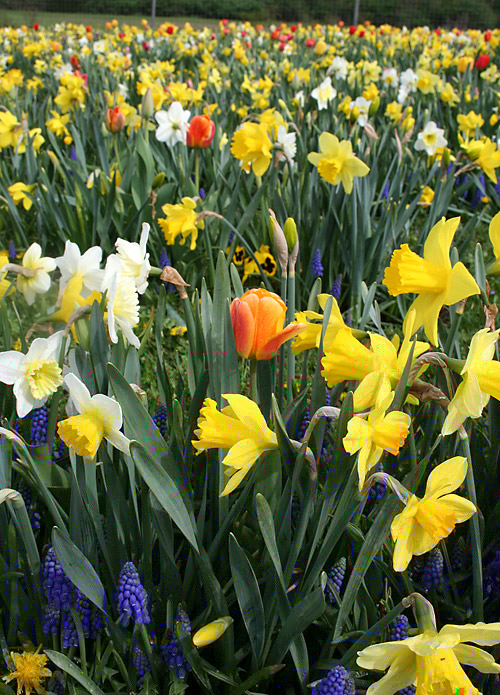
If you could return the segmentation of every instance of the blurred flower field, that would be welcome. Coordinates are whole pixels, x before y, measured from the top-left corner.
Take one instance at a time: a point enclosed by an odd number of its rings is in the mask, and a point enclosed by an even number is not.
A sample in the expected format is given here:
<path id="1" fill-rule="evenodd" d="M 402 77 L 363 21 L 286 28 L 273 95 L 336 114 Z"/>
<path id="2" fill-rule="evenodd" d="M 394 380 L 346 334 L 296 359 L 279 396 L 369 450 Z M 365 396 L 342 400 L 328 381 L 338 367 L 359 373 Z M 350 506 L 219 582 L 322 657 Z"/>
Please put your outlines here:
<path id="1" fill-rule="evenodd" d="M 71 24 L 0 29 L 0 693 L 166 693 L 283 693 L 405 695 L 495 694 L 500 686 L 500 476 L 498 446 L 500 379 L 495 299 L 500 268 L 499 30 L 478 31 L 362 25 L 255 25 L 222 20 L 215 28 L 128 26 L 112 20 L 102 29 Z"/>

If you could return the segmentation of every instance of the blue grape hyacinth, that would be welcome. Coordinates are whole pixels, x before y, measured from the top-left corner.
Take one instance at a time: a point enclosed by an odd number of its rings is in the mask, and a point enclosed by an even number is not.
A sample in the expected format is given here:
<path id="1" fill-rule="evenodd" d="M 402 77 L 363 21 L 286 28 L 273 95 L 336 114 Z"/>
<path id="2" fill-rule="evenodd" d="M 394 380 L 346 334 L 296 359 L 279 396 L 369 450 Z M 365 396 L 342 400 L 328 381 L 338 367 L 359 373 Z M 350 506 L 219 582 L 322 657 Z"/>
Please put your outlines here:
<path id="1" fill-rule="evenodd" d="M 140 580 L 138 572 L 135 566 L 131 561 L 124 564 L 119 576 L 117 595 L 117 607 L 120 617 L 120 624 L 124 627 L 128 626 L 130 619 L 136 625 L 147 625 L 152 621 L 148 611 L 148 596 Z"/>
<path id="2" fill-rule="evenodd" d="M 421 583 L 424 590 L 427 594 L 432 588 L 436 588 L 441 585 L 443 578 L 443 573 L 444 563 L 443 556 L 439 548 L 435 548 L 425 555 L 425 563 L 422 574 Z"/>
<path id="3" fill-rule="evenodd" d="M 73 586 L 71 582 L 66 576 L 62 567 L 56 557 L 54 549 L 50 547 L 45 558 L 42 568 L 42 588 L 49 604 L 59 610 L 67 610 L 71 606 L 72 600 Z"/>
<path id="4" fill-rule="evenodd" d="M 328 577 L 328 581 L 325 590 L 325 597 L 328 603 L 332 605 L 337 605 L 337 601 L 334 594 L 329 585 L 331 585 L 339 595 L 341 591 L 346 571 L 346 558 L 342 557 L 333 565 L 327 573 Z"/>
<path id="5" fill-rule="evenodd" d="M 389 635 L 389 641 L 399 641 L 404 640 L 408 638 L 409 620 L 405 615 L 400 615 L 392 623 Z"/>
<path id="6" fill-rule="evenodd" d="M 318 248 L 314 253 L 311 262 L 311 271 L 314 278 L 322 277 L 323 275 L 324 269 L 322 265 L 321 258 L 321 252 Z"/>
<path id="7" fill-rule="evenodd" d="M 354 695 L 355 688 L 353 679 L 349 676 L 349 672 L 344 667 L 339 665 L 329 671 L 326 677 L 314 686 L 312 690 L 312 695 Z"/>

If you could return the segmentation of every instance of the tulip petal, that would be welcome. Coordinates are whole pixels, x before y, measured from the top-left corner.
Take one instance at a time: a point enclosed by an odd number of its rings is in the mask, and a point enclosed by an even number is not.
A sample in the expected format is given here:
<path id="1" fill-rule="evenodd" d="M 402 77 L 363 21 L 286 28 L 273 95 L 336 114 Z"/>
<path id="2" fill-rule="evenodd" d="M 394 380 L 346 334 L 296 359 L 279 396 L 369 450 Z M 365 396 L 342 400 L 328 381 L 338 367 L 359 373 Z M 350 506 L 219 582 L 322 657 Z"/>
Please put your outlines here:
<path id="1" fill-rule="evenodd" d="M 256 352 L 256 360 L 271 359 L 281 346 L 287 341 L 297 336 L 307 328 L 307 324 L 301 323 L 291 323 L 265 343 L 263 346 L 258 348 Z"/>
<path id="2" fill-rule="evenodd" d="M 279 333 L 283 328 L 286 312 L 280 304 L 274 300 L 274 298 L 265 296 L 260 299 L 255 317 L 255 325 L 254 340 L 252 348 L 252 352 L 256 353 L 259 348 L 265 345 L 268 341 Z"/>
<path id="3" fill-rule="evenodd" d="M 233 302 L 230 309 L 232 323 L 234 332 L 236 348 L 239 355 L 244 358 L 248 358 L 251 352 L 254 337 L 255 325 L 255 321 L 254 316 L 248 303 L 242 301 L 237 298 Z"/>

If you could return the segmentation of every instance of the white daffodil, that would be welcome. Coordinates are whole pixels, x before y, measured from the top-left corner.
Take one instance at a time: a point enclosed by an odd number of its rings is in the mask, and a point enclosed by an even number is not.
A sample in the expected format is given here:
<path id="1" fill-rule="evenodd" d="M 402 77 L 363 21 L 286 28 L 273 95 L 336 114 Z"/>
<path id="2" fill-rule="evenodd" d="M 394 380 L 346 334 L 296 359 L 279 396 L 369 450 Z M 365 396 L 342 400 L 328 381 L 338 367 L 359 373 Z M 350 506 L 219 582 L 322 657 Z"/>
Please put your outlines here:
<path id="1" fill-rule="evenodd" d="M 328 107 L 328 103 L 336 97 L 337 92 L 331 83 L 331 77 L 326 77 L 324 81 L 310 93 L 312 97 L 317 100 L 318 104 L 318 110 L 326 109 Z"/>
<path id="2" fill-rule="evenodd" d="M 13 392 L 16 398 L 16 408 L 19 418 L 25 417 L 32 409 L 41 407 L 63 382 L 62 373 L 58 363 L 63 332 L 59 331 L 48 338 L 36 338 L 31 345 L 26 355 L 18 351 L 9 351 L 0 353 L 0 381 L 6 384 L 13 385 Z"/>
<path id="3" fill-rule="evenodd" d="M 131 329 L 139 323 L 139 301 L 133 277 L 123 277 L 121 260 L 116 254 L 108 257 L 106 265 L 103 283 L 103 291 L 107 291 L 107 303 L 106 307 L 109 336 L 113 343 L 117 343 L 118 339 L 116 331 L 118 325 L 128 342 L 136 348 L 140 347 L 140 341 Z"/>
<path id="4" fill-rule="evenodd" d="M 285 126 L 281 125 L 278 128 L 277 141 L 277 145 L 281 146 L 282 150 L 290 163 L 294 163 L 294 159 L 296 154 L 296 132 L 288 133 Z"/>
<path id="5" fill-rule="evenodd" d="M 119 431 L 122 425 L 122 413 L 121 406 L 113 399 L 100 393 L 90 397 L 89 391 L 76 375 L 69 374 L 63 379 L 69 391 L 70 397 L 79 414 L 68 418 L 58 423 L 58 434 L 65 444 L 79 455 L 94 458 L 104 438 L 122 452 L 129 453 L 130 440 Z"/>
<path id="6" fill-rule="evenodd" d="M 384 68 L 382 75 L 382 79 L 383 83 L 387 86 L 397 87 L 399 82 L 399 78 L 396 68 Z"/>
<path id="7" fill-rule="evenodd" d="M 81 293 L 83 297 L 87 296 L 93 291 L 100 291 L 102 283 L 104 271 L 99 268 L 102 257 L 102 249 L 97 246 L 90 248 L 82 255 L 77 244 L 70 241 L 66 241 L 65 248 L 63 256 L 57 257 L 55 261 L 61 273 L 60 286 L 60 293 L 68 285 L 69 281 L 77 277 L 81 280 Z"/>
<path id="8" fill-rule="evenodd" d="M 149 223 L 143 223 L 140 242 L 130 242 L 119 238 L 115 243 L 118 255 L 121 262 L 122 277 L 129 277 L 133 278 L 138 294 L 142 294 L 146 291 L 148 284 L 147 279 L 149 275 L 151 268 L 149 261 L 149 253 L 146 253 L 146 247 L 149 235 L 150 227 Z"/>
<path id="9" fill-rule="evenodd" d="M 56 263 L 54 259 L 49 257 L 42 257 L 42 253 L 41 246 L 37 243 L 33 243 L 26 251 L 22 260 L 22 267 L 35 272 L 32 276 L 17 275 L 17 288 L 24 296 L 28 305 L 32 305 L 37 294 L 44 294 L 49 290 L 51 282 L 49 274 L 56 268 Z"/>
<path id="10" fill-rule="evenodd" d="M 357 115 L 356 118 L 358 124 L 363 127 L 367 124 L 369 113 L 369 109 L 371 105 L 372 101 L 367 99 L 363 97 L 359 97 L 351 102 L 349 106 L 352 113 L 353 109 Z"/>
<path id="11" fill-rule="evenodd" d="M 440 129 L 434 121 L 429 121 L 424 128 L 418 135 L 415 145 L 415 149 L 419 151 L 423 150 L 430 156 L 434 156 L 439 148 L 446 147 L 447 141 L 444 135 L 444 129 Z"/>
<path id="12" fill-rule="evenodd" d="M 327 75 L 334 74 L 336 79 L 346 79 L 347 76 L 349 63 L 345 58 L 339 56 L 335 56 L 332 61 L 332 62 L 327 71 Z"/>
<path id="13" fill-rule="evenodd" d="M 188 124 L 190 116 L 190 111 L 185 111 L 180 102 L 176 101 L 171 104 L 169 111 L 159 111 L 155 113 L 155 118 L 159 126 L 156 131 L 156 138 L 161 142 L 165 142 L 167 145 L 172 146 L 179 142 L 186 144 L 186 137 L 188 128 Z"/>

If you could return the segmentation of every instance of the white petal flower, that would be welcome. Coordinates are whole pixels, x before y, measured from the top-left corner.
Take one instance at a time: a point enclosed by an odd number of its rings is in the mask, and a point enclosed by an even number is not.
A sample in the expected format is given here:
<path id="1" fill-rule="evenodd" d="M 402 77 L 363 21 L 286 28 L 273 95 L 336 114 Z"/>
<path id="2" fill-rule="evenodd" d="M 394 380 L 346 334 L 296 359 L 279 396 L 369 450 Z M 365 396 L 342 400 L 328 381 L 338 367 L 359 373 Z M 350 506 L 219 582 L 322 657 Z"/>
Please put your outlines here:
<path id="1" fill-rule="evenodd" d="M 58 434 L 67 445 L 79 455 L 94 458 L 103 438 L 124 453 L 129 453 L 130 440 L 120 432 L 123 420 L 121 406 L 113 399 L 101 394 L 91 396 L 86 386 L 73 374 L 68 374 L 64 381 L 69 391 L 70 397 L 79 414 L 59 422 L 58 427 Z"/>
<path id="2" fill-rule="evenodd" d="M 149 260 L 149 253 L 146 253 L 146 248 L 149 235 L 150 227 L 149 223 L 143 223 L 140 242 L 130 242 L 123 239 L 118 239 L 115 244 L 121 263 L 122 277 L 129 277 L 133 278 L 138 294 L 142 294 L 146 291 L 148 284 L 147 280 L 151 267 Z"/>
<path id="3" fill-rule="evenodd" d="M 363 97 L 359 97 L 351 102 L 349 106 L 351 112 L 355 107 L 358 114 L 356 119 L 358 124 L 363 127 L 367 124 L 369 113 L 369 109 L 371 105 L 371 100 L 368 100 Z"/>
<path id="4" fill-rule="evenodd" d="M 60 292 L 62 292 L 72 278 L 78 275 L 81 276 L 82 284 L 82 296 L 86 297 L 93 291 L 101 291 L 103 272 L 99 267 L 102 257 L 102 249 L 97 246 L 90 248 L 82 255 L 77 244 L 67 240 L 63 256 L 57 257 L 55 261 L 61 273 L 60 286 Z"/>
<path id="5" fill-rule="evenodd" d="M 277 140 L 277 144 L 280 145 L 289 162 L 293 164 L 296 153 L 296 132 L 287 133 L 286 127 L 281 124 L 278 128 Z"/>
<path id="6" fill-rule="evenodd" d="M 116 329 L 117 325 L 126 338 L 134 347 L 139 348 L 140 344 L 139 340 L 132 330 L 139 322 L 139 301 L 133 278 L 122 276 L 122 266 L 119 256 L 113 255 L 108 257 L 106 265 L 103 283 L 103 291 L 107 291 L 107 307 L 108 329 L 111 341 L 115 344 L 118 340 Z"/>
<path id="7" fill-rule="evenodd" d="M 63 332 L 59 331 L 48 338 L 36 338 L 31 345 L 26 355 L 17 351 L 9 351 L 0 353 L 0 381 L 6 384 L 13 385 L 13 392 L 16 398 L 16 409 L 19 417 L 25 417 L 32 409 L 41 407 L 63 382 L 62 373 L 58 363 Z"/>
<path id="8" fill-rule="evenodd" d="M 159 126 L 156 132 L 156 138 L 161 142 L 165 142 L 167 145 L 172 146 L 179 142 L 186 144 L 186 137 L 188 128 L 188 124 L 190 116 L 190 111 L 185 111 L 180 102 L 175 101 L 171 105 L 168 111 L 159 111 L 155 114 L 155 118 Z"/>
<path id="9" fill-rule="evenodd" d="M 326 109 L 328 107 L 328 103 L 336 97 L 337 92 L 331 83 L 331 77 L 327 77 L 320 85 L 311 92 L 312 97 L 317 100 L 318 104 L 318 110 Z"/>
<path id="10" fill-rule="evenodd" d="M 439 148 L 447 146 L 447 141 L 444 135 L 444 130 L 437 127 L 437 124 L 433 121 L 429 121 L 424 128 L 418 135 L 415 145 L 415 150 L 423 150 L 430 156 L 434 156 Z"/>
<path id="11" fill-rule="evenodd" d="M 23 257 L 22 262 L 23 267 L 36 271 L 32 277 L 26 277 L 20 274 L 17 277 L 17 288 L 24 295 L 28 305 L 32 305 L 37 294 L 44 294 L 49 290 L 51 282 L 48 273 L 52 272 L 56 267 L 56 263 L 53 258 L 40 256 L 42 252 L 41 247 L 38 243 L 33 243 L 26 251 Z"/>

